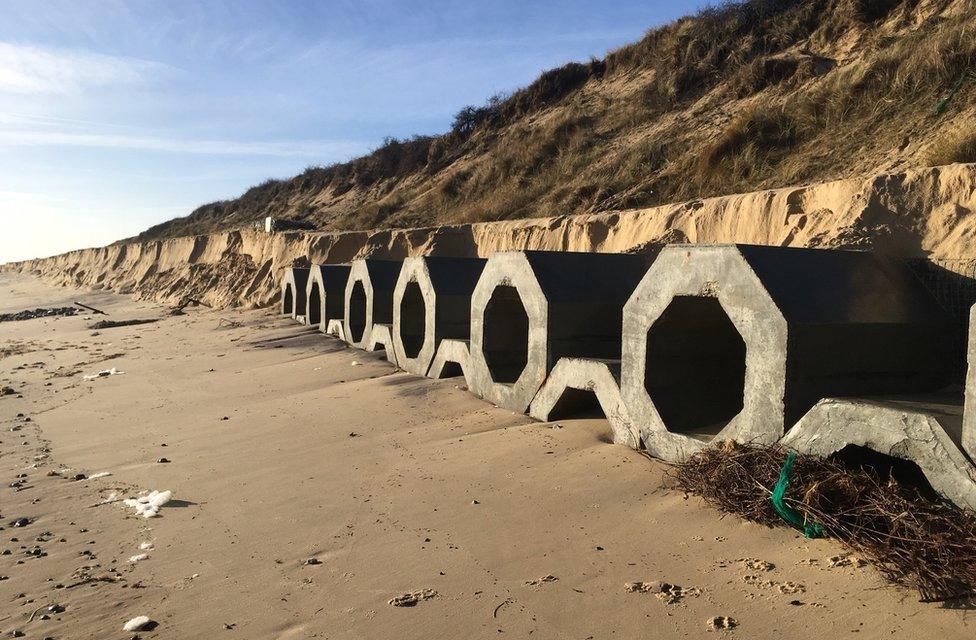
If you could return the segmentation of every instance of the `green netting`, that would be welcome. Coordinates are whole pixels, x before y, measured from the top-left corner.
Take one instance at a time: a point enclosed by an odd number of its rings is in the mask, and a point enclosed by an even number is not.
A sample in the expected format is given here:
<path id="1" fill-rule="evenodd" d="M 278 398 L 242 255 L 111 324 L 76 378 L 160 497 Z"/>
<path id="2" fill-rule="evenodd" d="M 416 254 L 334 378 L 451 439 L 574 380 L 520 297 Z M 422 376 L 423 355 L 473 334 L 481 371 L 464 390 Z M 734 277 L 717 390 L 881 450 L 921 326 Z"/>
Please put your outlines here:
<path id="1" fill-rule="evenodd" d="M 789 485 L 789 477 L 797 455 L 793 452 L 789 452 L 780 473 L 772 494 L 771 500 L 775 510 L 784 520 L 797 529 L 803 531 L 805 538 L 818 538 L 823 536 L 822 525 L 806 523 L 803 515 L 785 504 L 784 497 Z"/>
<path id="2" fill-rule="evenodd" d="M 935 104 L 932 111 L 935 116 L 941 115 L 946 109 L 949 103 L 962 86 L 967 78 L 968 70 L 961 75 L 952 86 L 947 94 Z"/>

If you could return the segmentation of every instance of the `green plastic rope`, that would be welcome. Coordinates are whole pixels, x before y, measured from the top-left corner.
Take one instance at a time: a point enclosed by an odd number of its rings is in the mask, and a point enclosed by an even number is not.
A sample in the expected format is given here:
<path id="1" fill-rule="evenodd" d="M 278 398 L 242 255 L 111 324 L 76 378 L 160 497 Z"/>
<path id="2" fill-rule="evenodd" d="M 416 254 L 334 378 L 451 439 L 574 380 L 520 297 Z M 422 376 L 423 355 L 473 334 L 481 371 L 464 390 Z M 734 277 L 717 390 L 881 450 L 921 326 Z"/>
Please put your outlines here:
<path id="1" fill-rule="evenodd" d="M 823 536 L 822 525 L 806 523 L 803 515 L 785 504 L 784 497 L 788 487 L 790 474 L 796 458 L 795 452 L 789 452 L 780 473 L 777 483 L 774 488 L 771 499 L 775 510 L 783 519 L 796 529 L 803 531 L 805 538 L 819 538 Z"/>
<path id="2" fill-rule="evenodd" d="M 942 114 L 947 108 L 949 103 L 962 86 L 967 78 L 968 70 L 962 73 L 952 86 L 947 94 L 935 104 L 932 110 L 933 115 L 938 116 Z"/>

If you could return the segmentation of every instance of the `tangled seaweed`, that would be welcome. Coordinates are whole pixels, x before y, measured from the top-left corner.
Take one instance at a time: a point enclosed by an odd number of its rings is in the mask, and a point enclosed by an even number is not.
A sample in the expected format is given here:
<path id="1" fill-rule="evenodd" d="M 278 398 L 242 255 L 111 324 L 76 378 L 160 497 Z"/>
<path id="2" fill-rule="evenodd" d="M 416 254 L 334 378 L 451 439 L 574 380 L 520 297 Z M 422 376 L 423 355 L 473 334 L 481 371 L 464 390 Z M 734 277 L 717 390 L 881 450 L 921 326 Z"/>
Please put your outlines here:
<path id="1" fill-rule="evenodd" d="M 920 488 L 883 475 L 869 465 L 853 468 L 838 460 L 797 455 L 784 502 L 804 516 L 807 522 L 821 525 L 824 535 L 837 540 L 876 567 L 888 582 L 918 591 L 921 602 L 961 602 L 976 599 L 976 512 L 961 509 Z M 680 490 L 699 496 L 720 510 L 768 526 L 788 526 L 776 512 L 770 498 L 788 452 L 781 446 L 758 446 L 724 442 L 700 452 L 673 467 L 671 474 Z"/>

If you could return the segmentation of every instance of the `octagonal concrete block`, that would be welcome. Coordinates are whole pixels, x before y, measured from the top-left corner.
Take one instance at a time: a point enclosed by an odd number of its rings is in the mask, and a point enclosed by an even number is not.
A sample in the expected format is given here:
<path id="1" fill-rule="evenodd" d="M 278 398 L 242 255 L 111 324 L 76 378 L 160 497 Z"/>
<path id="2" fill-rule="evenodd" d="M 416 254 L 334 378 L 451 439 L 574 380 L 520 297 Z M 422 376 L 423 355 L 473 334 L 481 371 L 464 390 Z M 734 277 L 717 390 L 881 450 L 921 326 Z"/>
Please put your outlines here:
<path id="1" fill-rule="evenodd" d="M 344 296 L 344 331 L 347 342 L 354 347 L 365 349 L 369 342 L 370 334 L 374 323 L 393 324 L 393 295 L 401 266 L 401 261 L 362 259 L 354 261 L 351 265 Z"/>
<path id="2" fill-rule="evenodd" d="M 435 356 L 439 343 L 445 339 L 467 340 L 470 336 L 471 296 L 487 261 L 477 258 L 414 257 L 404 259 L 394 293 L 393 314 L 393 346 L 400 368 L 418 375 L 426 375 Z"/>
<path id="3" fill-rule="evenodd" d="M 304 268 L 291 267 L 285 269 L 281 281 L 281 305 L 280 310 L 282 315 L 289 316 L 304 323 L 306 312 L 306 294 L 310 269 Z"/>
<path id="4" fill-rule="evenodd" d="M 344 306 L 345 290 L 350 269 L 349 265 L 340 265 L 322 264 L 312 266 L 310 270 L 306 292 L 307 310 L 307 324 L 315 326 L 323 333 L 328 333 L 328 325 L 331 320 L 342 320 L 344 316 Z"/>
<path id="5" fill-rule="evenodd" d="M 816 403 L 826 397 L 922 392 L 939 389 L 949 381 L 951 363 L 951 320 L 904 265 L 864 252 L 838 251 L 740 245 L 672 245 L 663 250 L 624 310 L 624 347 L 622 363 L 622 392 L 632 417 L 641 425 L 641 434 L 649 453 L 676 462 L 702 448 L 711 439 L 772 444 Z M 670 354 L 671 365 L 647 363 L 648 332 L 654 330 L 657 349 L 666 335 L 679 346 L 683 328 L 663 330 L 665 311 L 683 304 L 702 309 L 701 299 L 715 300 L 745 346 L 741 403 L 726 403 L 740 410 L 698 433 L 671 427 L 647 389 L 648 377 L 656 381 L 674 379 L 678 370 L 710 372 L 708 360 L 695 364 L 693 356 L 683 360 L 679 352 Z M 709 402 L 711 391 L 703 388 L 692 405 Z M 695 340 L 709 340 L 708 332 L 696 334 Z M 680 320 L 692 328 L 695 317 Z M 723 389 L 711 395 L 722 399 Z"/>
<path id="6" fill-rule="evenodd" d="M 561 357 L 620 358 L 621 308 L 657 253 L 625 254 L 527 251 L 493 253 L 485 266 L 471 299 L 471 332 L 468 385 L 473 392 L 498 406 L 521 412 L 526 410 L 551 369 Z M 521 306 L 528 330 L 521 334 L 521 318 L 516 318 L 516 304 Z M 516 378 L 513 372 L 525 361 Z"/>
<path id="7" fill-rule="evenodd" d="M 640 425 L 641 439 L 650 454 L 666 460 L 678 462 L 707 444 L 695 438 L 669 431 L 645 386 L 648 332 L 677 296 L 711 297 L 717 300 L 746 345 L 745 387 L 742 410 L 723 428 L 716 439 L 772 444 L 783 435 L 783 400 L 785 389 L 787 334 L 786 321 L 758 278 L 735 248 L 726 246 L 698 247 L 669 246 L 662 251 L 624 308 L 623 321 L 623 355 L 621 371 L 621 391 L 631 416 Z"/>

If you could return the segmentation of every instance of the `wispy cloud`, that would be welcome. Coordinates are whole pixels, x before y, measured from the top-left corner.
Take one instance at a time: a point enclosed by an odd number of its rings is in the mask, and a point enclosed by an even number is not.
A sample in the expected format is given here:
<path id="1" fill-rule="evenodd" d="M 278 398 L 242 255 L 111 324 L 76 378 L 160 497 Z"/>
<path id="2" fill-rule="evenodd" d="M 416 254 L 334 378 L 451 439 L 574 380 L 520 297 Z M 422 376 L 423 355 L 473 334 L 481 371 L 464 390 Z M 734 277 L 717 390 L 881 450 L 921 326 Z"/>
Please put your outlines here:
<path id="1" fill-rule="evenodd" d="M 70 203 L 74 201 L 66 198 L 45 194 L 20 191 L 4 190 L 0 189 L 0 208 L 6 202 L 32 202 L 58 204 Z"/>
<path id="2" fill-rule="evenodd" d="M 27 146 L 64 146 L 151 151 L 207 155 L 217 155 L 328 158 L 342 158 L 364 153 L 370 146 L 365 142 L 334 140 L 269 141 L 193 140 L 146 136 L 97 133 L 82 133 L 63 131 L 0 131 L 0 147 Z"/>
<path id="3" fill-rule="evenodd" d="M 175 68 L 162 63 L 138 59 L 112 56 L 79 50 L 51 48 L 0 42 L 0 92 L 31 95 L 38 94 L 65 94 L 114 85 L 141 83 L 164 74 L 168 75 L 179 72 Z"/>

